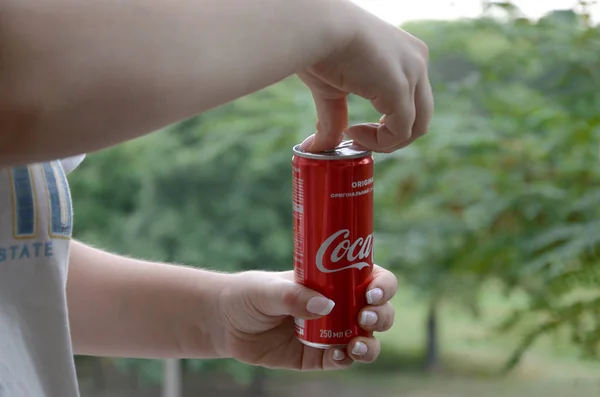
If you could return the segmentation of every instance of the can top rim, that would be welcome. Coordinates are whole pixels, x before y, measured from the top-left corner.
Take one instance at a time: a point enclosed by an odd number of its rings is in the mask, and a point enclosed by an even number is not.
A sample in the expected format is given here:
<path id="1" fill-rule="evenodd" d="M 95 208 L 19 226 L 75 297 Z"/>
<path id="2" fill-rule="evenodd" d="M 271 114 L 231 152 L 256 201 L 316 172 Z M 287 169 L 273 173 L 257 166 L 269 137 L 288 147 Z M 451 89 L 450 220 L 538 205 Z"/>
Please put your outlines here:
<path id="1" fill-rule="evenodd" d="M 358 158 L 364 157 L 370 155 L 372 151 L 356 146 L 352 140 L 342 141 L 337 147 L 326 151 L 314 153 L 305 151 L 300 148 L 300 144 L 294 145 L 293 150 L 294 154 L 301 157 L 314 159 L 333 160 L 340 160 Z"/>

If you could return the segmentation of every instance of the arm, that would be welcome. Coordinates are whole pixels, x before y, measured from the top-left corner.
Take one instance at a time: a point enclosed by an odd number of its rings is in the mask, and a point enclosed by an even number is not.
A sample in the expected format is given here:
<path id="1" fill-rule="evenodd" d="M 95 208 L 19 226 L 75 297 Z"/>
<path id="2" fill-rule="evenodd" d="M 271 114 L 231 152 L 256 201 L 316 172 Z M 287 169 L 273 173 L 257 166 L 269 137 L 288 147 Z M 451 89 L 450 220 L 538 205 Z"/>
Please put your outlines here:
<path id="1" fill-rule="evenodd" d="M 323 59 L 349 41 L 352 22 L 343 11 L 351 5 L 346 0 L 179 0 L 167 2 L 159 0 L 97 1 L 73 0 L 0 0 L 0 162 L 0 166 L 48 160 L 96 150 L 151 132 L 172 123 L 192 116 L 272 84 Z"/>
<path id="2" fill-rule="evenodd" d="M 232 276 L 193 268 L 146 262 L 110 254 L 74 241 L 72 242 L 67 290 L 73 347 L 76 354 L 119 357 L 161 358 L 166 357 L 222 357 L 224 352 L 218 351 L 223 342 L 214 339 L 222 336 L 214 332 L 214 326 L 219 320 L 218 296 Z"/>
<path id="3" fill-rule="evenodd" d="M 248 271 L 234 274 L 224 274 L 197 269 L 135 260 L 106 253 L 77 242 L 72 242 L 67 292 L 73 346 L 76 354 L 118 357 L 157 358 L 175 357 L 182 358 L 233 358 L 245 363 L 273 368 L 304 370 L 339 369 L 346 367 L 354 360 L 371 363 L 379 355 L 380 345 L 376 338 L 360 337 L 352 338 L 345 352 L 308 348 L 295 337 L 293 317 L 307 319 L 317 319 L 332 312 L 335 304 L 326 297 L 295 282 L 293 271 L 281 272 Z M 370 323 L 362 314 L 358 316 L 362 327 L 370 331 L 383 332 L 390 329 L 394 321 L 394 309 L 390 302 L 397 289 L 397 280 L 391 272 L 375 265 L 373 269 L 373 280 L 367 288 L 368 305 L 361 310 L 370 313 Z M 358 344 L 364 345 L 361 353 L 354 350 Z"/>

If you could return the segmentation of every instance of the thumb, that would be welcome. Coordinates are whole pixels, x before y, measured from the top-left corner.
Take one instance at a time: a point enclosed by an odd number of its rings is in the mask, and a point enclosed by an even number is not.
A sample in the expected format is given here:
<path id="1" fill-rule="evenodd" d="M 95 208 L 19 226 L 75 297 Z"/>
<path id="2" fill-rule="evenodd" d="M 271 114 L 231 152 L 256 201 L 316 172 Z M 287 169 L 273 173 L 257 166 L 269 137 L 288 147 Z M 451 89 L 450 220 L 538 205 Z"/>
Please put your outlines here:
<path id="1" fill-rule="evenodd" d="M 264 294 L 262 294 L 262 301 L 258 305 L 266 315 L 273 316 L 292 316 L 297 318 L 310 319 L 315 319 L 330 314 L 335 304 L 333 301 L 314 291 L 292 281 L 286 280 L 281 280 L 280 282 L 264 286 Z"/>

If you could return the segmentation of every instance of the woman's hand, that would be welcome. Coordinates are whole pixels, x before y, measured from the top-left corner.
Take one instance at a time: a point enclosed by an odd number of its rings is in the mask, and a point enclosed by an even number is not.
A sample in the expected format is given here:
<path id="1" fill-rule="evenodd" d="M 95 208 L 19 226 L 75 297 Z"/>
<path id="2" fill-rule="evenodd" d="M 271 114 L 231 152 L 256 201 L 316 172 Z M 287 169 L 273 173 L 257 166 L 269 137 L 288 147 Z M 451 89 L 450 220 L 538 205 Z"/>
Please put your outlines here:
<path id="1" fill-rule="evenodd" d="M 375 338 L 356 337 L 352 340 L 345 351 L 316 349 L 303 344 L 295 337 L 294 318 L 315 319 L 329 313 L 333 307 L 329 300 L 318 293 L 295 283 L 292 271 L 279 273 L 256 271 L 250 271 L 233 275 L 228 285 L 224 287 L 219 300 L 219 319 L 214 340 L 219 340 L 222 346 L 218 349 L 228 356 L 249 364 L 267 367 L 300 370 L 316 370 L 341 369 L 350 366 L 354 360 L 369 363 L 377 359 L 381 348 L 379 341 Z M 396 294 L 397 280 L 393 273 L 375 265 L 373 272 L 373 280 L 367 289 L 367 298 L 368 306 L 364 307 L 356 321 L 364 328 L 371 331 L 384 332 L 392 327 L 394 320 L 394 309 L 389 300 Z"/>
<path id="2" fill-rule="evenodd" d="M 423 42 L 406 32 L 375 17 L 353 5 L 354 11 L 347 23 L 355 27 L 353 37 L 347 45 L 299 75 L 312 92 L 317 110 L 318 120 L 316 134 L 309 137 L 301 146 L 306 150 L 313 152 L 331 149 L 341 142 L 344 133 L 361 146 L 377 152 L 391 152 L 406 146 L 427 132 L 434 105 L 428 74 L 428 48 Z M 356 125 L 348 128 L 348 110 L 346 98 L 348 94 L 355 94 L 371 101 L 376 110 L 383 115 L 378 123 Z"/>

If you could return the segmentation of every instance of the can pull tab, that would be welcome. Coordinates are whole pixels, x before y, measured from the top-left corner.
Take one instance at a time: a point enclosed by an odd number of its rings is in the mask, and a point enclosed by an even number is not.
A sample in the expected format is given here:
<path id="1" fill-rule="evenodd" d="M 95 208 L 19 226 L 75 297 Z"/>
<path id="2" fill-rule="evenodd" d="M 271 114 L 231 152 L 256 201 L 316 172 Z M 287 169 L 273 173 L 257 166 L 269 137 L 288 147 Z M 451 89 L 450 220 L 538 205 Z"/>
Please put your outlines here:
<path id="1" fill-rule="evenodd" d="M 336 147 L 335 148 L 324 151 L 322 152 L 325 153 L 329 153 L 334 152 L 337 150 L 349 147 L 353 145 L 354 144 L 353 140 L 346 140 L 341 143 Z"/>

